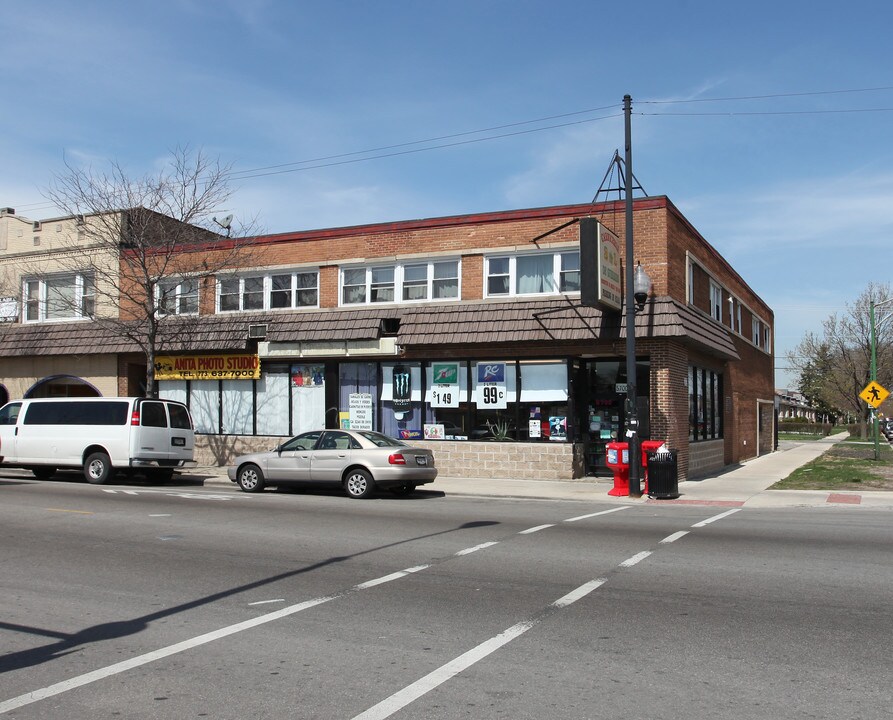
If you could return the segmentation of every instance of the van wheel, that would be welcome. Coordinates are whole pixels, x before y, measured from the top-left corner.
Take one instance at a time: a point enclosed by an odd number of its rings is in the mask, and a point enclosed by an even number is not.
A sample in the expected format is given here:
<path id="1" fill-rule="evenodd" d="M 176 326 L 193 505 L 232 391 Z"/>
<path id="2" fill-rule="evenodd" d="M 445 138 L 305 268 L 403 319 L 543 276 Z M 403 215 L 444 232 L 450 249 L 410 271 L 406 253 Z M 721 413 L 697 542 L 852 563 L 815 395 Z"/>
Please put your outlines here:
<path id="1" fill-rule="evenodd" d="M 107 483 L 112 473 L 110 458 L 107 454 L 100 452 L 95 452 L 88 456 L 84 464 L 84 476 L 89 483 L 96 484 L 102 484 Z"/>
<path id="2" fill-rule="evenodd" d="M 32 472 L 37 479 L 42 480 L 46 480 L 52 478 L 56 473 L 56 468 L 52 467 L 42 467 L 38 468 L 32 468 Z"/>
<path id="3" fill-rule="evenodd" d="M 249 493 L 255 493 L 263 491 L 265 484 L 263 473 L 259 467 L 250 463 L 241 468 L 238 473 L 237 482 L 242 491 Z"/>

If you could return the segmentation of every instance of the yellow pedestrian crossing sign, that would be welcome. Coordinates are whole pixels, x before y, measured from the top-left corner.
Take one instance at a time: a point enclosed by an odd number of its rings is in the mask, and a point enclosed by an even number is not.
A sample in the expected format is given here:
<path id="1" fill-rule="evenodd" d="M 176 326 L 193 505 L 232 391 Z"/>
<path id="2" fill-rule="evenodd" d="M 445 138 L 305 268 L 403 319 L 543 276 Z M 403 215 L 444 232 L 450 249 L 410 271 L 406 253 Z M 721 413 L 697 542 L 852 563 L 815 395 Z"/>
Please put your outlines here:
<path id="1" fill-rule="evenodd" d="M 874 408 L 879 407 L 889 395 L 889 391 L 875 381 L 871 381 L 860 393 L 861 398 Z"/>

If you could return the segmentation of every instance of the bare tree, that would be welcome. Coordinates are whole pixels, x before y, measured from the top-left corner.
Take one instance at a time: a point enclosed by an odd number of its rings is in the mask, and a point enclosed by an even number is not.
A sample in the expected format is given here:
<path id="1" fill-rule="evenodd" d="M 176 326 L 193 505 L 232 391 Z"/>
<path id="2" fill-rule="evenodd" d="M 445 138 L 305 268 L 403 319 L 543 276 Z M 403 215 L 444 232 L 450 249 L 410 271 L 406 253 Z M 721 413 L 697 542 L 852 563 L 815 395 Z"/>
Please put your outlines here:
<path id="1" fill-rule="evenodd" d="M 796 349 L 788 354 L 788 360 L 800 373 L 800 392 L 817 404 L 838 409 L 857 416 L 868 417 L 869 408 L 859 395 L 870 379 L 871 340 L 870 315 L 871 301 L 877 303 L 892 298 L 890 284 L 870 283 L 864 292 L 852 303 L 845 304 L 845 312 L 833 314 L 824 321 L 822 334 L 807 333 Z M 882 316 L 876 327 L 877 380 L 886 387 L 893 387 L 893 319 Z"/>
<path id="2" fill-rule="evenodd" d="M 233 193 L 229 180 L 232 167 L 186 147 L 172 150 L 165 166 L 156 173 L 132 179 L 118 162 L 112 162 L 108 171 L 76 167 L 66 161 L 66 172 L 58 175 L 44 193 L 62 212 L 77 219 L 78 233 L 54 254 L 54 264 L 82 274 L 94 299 L 85 307 L 83 292 L 78 298 L 80 314 L 92 315 L 97 323 L 138 346 L 146 359 L 146 394 L 157 395 L 154 376 L 155 358 L 169 340 L 163 329 L 175 321 L 180 342 L 189 330 L 189 318 L 198 318 L 200 293 L 205 278 L 249 264 L 250 236 L 257 234 L 256 220 L 239 224 L 233 238 L 229 238 L 232 216 L 218 222 L 215 216 L 223 213 Z M 55 302 L 75 301 L 64 297 Z M 226 236 L 214 230 L 227 229 Z"/>

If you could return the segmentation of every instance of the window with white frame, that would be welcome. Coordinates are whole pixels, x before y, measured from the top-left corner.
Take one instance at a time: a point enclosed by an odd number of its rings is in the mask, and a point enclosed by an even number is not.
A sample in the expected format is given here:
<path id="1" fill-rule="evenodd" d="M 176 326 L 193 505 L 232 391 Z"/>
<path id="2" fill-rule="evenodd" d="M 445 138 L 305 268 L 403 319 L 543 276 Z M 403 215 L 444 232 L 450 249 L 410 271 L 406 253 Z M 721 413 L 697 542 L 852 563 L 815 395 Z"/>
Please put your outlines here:
<path id="1" fill-rule="evenodd" d="M 761 347 L 762 331 L 762 323 L 759 318 L 754 316 L 752 319 L 752 343 L 758 347 Z"/>
<path id="2" fill-rule="evenodd" d="M 719 322 L 722 322 L 722 289 L 718 284 L 711 280 L 710 283 L 710 311 L 713 318 Z"/>
<path id="3" fill-rule="evenodd" d="M 311 307 L 318 307 L 318 271 L 277 272 L 265 275 L 219 277 L 217 283 L 217 312 L 228 312 Z"/>
<path id="4" fill-rule="evenodd" d="M 179 279 L 160 279 L 156 286 L 156 303 L 160 314 L 167 315 L 175 315 L 198 314 L 199 287 L 197 278 Z"/>
<path id="5" fill-rule="evenodd" d="M 504 296 L 542 294 L 552 294 L 580 291 L 580 263 L 578 251 L 566 252 L 541 253 L 505 256 L 497 256 L 487 257 L 485 265 L 486 281 L 485 285 L 487 296 Z"/>
<path id="6" fill-rule="evenodd" d="M 88 273 L 76 274 L 55 275 L 39 279 L 25 279 L 23 283 L 23 297 L 24 319 L 27 322 L 53 321 L 93 317 L 95 312 L 96 292 L 93 275 Z"/>
<path id="7" fill-rule="evenodd" d="M 341 272 L 341 305 L 348 305 L 459 299 L 459 260 L 435 260 L 392 265 L 357 268 L 343 268 Z"/>

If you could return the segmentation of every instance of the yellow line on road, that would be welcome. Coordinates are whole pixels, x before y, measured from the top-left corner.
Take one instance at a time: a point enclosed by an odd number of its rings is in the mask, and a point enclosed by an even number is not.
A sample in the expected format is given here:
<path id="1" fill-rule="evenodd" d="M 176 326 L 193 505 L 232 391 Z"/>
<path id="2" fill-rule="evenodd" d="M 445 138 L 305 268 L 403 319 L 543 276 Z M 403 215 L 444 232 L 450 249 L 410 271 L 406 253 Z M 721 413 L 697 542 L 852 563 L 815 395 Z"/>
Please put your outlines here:
<path id="1" fill-rule="evenodd" d="M 95 513 L 89 511 L 85 511 L 66 509 L 48 508 L 45 510 L 52 512 L 62 512 L 80 514 L 91 515 Z"/>

